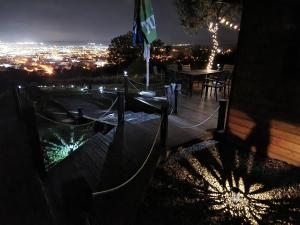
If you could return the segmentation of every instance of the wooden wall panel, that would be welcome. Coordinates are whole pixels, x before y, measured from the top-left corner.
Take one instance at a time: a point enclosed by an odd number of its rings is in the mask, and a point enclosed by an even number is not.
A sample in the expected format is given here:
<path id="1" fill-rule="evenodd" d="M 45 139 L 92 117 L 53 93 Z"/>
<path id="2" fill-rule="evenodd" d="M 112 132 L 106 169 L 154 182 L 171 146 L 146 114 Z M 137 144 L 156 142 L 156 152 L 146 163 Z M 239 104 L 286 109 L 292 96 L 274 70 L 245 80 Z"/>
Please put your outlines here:
<path id="1" fill-rule="evenodd" d="M 227 124 L 227 133 L 230 140 L 237 144 L 242 144 L 249 149 L 258 151 L 271 157 L 285 161 L 294 165 L 300 166 L 300 49 L 299 45 L 300 35 L 299 15 L 300 1 L 294 0 L 263 1 L 254 0 L 250 1 L 244 1 L 244 12 L 241 27 L 238 50 L 238 57 L 235 69 L 234 74 Z"/>

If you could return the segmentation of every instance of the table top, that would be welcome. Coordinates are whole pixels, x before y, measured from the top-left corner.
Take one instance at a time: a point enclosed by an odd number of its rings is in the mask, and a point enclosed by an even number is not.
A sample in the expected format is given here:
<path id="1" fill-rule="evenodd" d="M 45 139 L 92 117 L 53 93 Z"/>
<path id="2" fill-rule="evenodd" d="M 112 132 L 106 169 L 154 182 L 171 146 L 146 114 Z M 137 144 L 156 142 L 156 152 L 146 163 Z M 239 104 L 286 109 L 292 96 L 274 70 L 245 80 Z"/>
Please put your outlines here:
<path id="1" fill-rule="evenodd" d="M 205 75 L 219 73 L 223 71 L 217 70 L 211 70 L 203 69 L 199 69 L 199 70 L 183 71 L 178 71 L 179 73 L 187 75 L 196 76 L 200 76 Z"/>

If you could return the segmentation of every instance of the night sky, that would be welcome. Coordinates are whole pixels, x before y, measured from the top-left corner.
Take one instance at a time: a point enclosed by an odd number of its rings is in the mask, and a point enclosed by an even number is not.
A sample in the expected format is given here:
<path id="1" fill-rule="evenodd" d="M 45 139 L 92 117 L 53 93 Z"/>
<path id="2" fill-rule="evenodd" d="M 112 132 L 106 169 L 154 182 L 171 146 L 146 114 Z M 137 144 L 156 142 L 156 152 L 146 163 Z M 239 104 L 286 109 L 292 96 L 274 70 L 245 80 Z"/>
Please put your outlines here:
<path id="1" fill-rule="evenodd" d="M 93 41 L 108 44 L 113 37 L 123 34 L 132 29 L 134 0 L 1 0 L 0 11 L 0 40 L 5 41 Z M 193 36 L 186 34 L 180 24 L 176 9 L 171 0 L 152 0 L 156 21 L 159 38 L 166 43 L 194 43 L 206 45 L 210 43 L 209 33 L 205 30 L 201 30 L 198 34 Z M 222 46 L 234 46 L 237 41 L 237 33 L 229 30 L 221 30 L 220 35 L 220 39 Z"/>

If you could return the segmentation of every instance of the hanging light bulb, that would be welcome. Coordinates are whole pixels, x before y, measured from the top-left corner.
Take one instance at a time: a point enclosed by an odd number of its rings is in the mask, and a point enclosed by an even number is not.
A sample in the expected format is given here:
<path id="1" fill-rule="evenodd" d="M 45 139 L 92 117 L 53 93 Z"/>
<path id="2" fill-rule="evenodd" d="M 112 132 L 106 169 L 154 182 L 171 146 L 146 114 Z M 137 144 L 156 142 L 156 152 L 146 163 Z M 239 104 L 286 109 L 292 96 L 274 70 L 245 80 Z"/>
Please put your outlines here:
<path id="1" fill-rule="evenodd" d="M 209 31 L 212 35 L 212 39 L 213 47 L 211 53 L 209 57 L 209 61 L 207 67 L 208 70 L 211 70 L 213 65 L 214 59 L 216 55 L 216 52 L 218 52 L 218 48 L 219 44 L 217 38 L 217 34 L 219 27 L 218 28 L 218 23 L 212 24 L 214 23 L 210 23 L 209 27 Z"/>

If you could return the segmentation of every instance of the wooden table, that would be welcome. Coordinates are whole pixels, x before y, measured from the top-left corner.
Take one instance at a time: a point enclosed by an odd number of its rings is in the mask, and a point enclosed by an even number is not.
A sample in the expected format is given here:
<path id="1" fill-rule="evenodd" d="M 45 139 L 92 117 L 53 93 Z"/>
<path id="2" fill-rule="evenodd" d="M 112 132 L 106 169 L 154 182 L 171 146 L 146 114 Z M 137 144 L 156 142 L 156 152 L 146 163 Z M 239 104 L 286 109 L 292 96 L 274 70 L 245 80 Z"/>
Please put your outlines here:
<path id="1" fill-rule="evenodd" d="M 178 71 L 178 73 L 182 75 L 187 77 L 188 81 L 188 92 L 189 96 L 192 96 L 193 81 L 194 81 L 200 78 L 206 77 L 210 75 L 216 75 L 223 72 L 219 70 L 213 70 L 201 69 L 203 70 L 199 70 L 183 71 Z"/>

